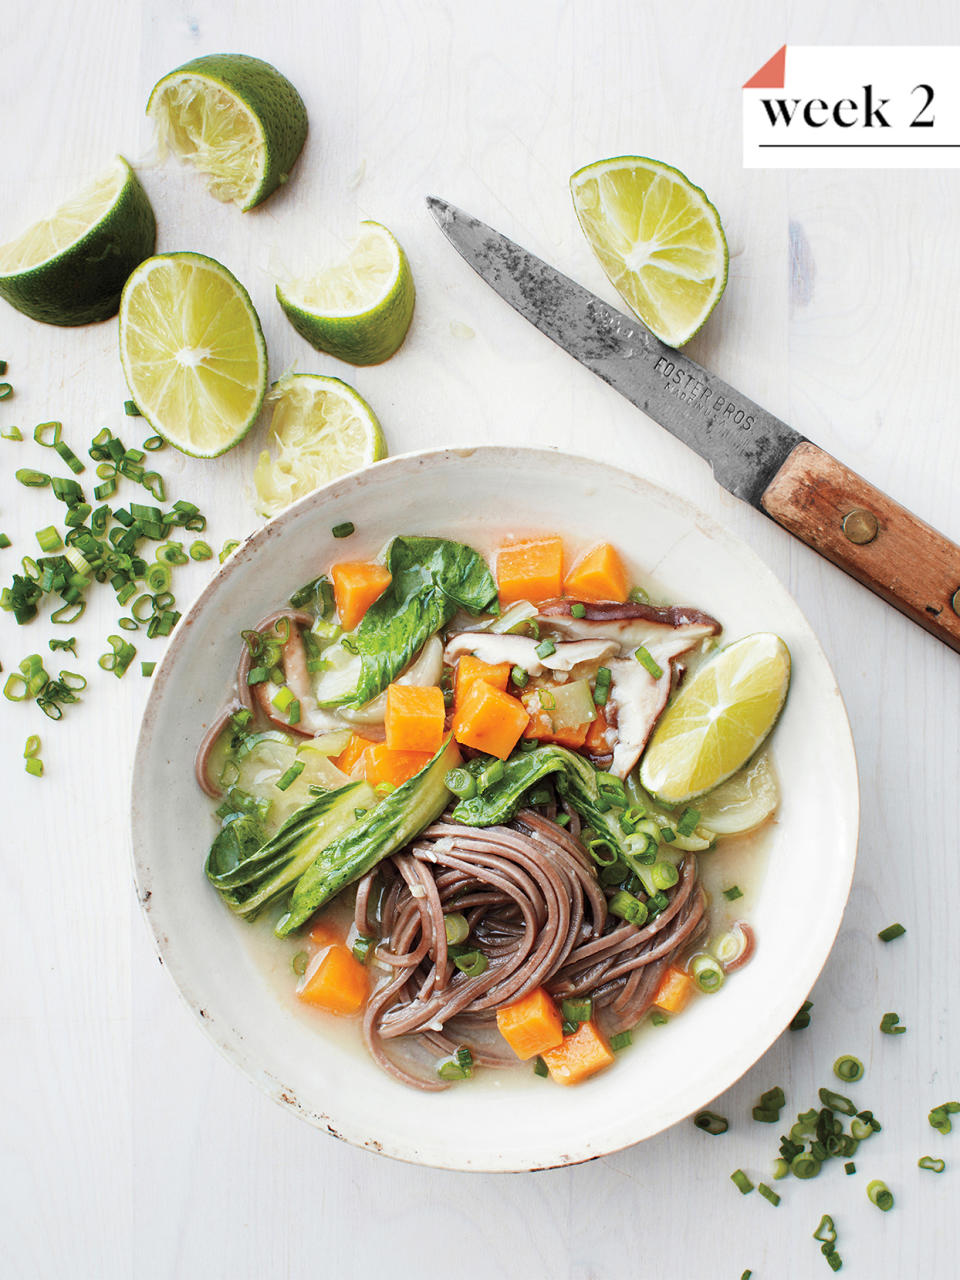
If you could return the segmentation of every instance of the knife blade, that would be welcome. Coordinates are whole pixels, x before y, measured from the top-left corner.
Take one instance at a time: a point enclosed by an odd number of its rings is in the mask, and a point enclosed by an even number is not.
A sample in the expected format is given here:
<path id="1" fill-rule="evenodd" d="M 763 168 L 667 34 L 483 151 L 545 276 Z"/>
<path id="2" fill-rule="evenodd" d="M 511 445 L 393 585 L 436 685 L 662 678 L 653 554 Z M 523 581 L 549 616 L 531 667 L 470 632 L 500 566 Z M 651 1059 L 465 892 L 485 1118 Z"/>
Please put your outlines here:
<path id="1" fill-rule="evenodd" d="M 710 463 L 716 480 L 729 491 L 761 511 L 952 648 L 960 652 L 960 548 L 765 409 L 690 358 L 661 342 L 638 319 L 625 315 L 501 233 L 448 202 L 429 195 L 427 205 L 444 234 L 475 272 L 529 322 Z"/>

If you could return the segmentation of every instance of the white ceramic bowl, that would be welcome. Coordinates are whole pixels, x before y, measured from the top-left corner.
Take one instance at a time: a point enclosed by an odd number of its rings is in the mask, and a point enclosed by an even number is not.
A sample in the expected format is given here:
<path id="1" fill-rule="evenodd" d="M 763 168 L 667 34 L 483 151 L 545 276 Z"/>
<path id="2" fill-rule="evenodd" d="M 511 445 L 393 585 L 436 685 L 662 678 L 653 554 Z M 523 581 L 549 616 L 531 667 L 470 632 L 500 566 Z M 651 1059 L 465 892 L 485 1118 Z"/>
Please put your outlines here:
<path id="1" fill-rule="evenodd" d="M 747 545 L 684 500 L 618 469 L 551 451 L 482 447 L 422 452 L 387 460 L 314 493 L 258 531 L 229 559 L 178 627 L 154 679 L 135 759 L 132 813 L 135 870 L 140 898 L 166 968 L 212 1040 L 264 1090 L 314 1124 L 355 1144 L 403 1159 L 452 1169 L 521 1170 L 577 1163 L 646 1138 L 702 1107 L 749 1068 L 785 1028 L 824 965 L 840 923 L 854 868 L 858 820 L 858 786 L 853 746 L 840 692 L 816 637 L 786 590 Z M 623 549 L 636 571 L 652 572 L 671 600 L 701 607 L 721 619 L 728 639 L 768 629 L 784 637 L 793 655 L 793 685 L 773 743 L 783 794 L 766 872 L 750 916 L 759 941 L 755 957 L 715 997 L 697 999 L 685 1014 L 619 1057 L 615 1067 L 574 1089 L 514 1081 L 500 1072 L 500 1086 L 474 1081 L 438 1094 L 414 1092 L 387 1077 L 362 1053 L 289 1013 L 269 987 L 240 936 L 249 926 L 233 918 L 204 878 L 203 863 L 213 831 L 209 802 L 195 785 L 192 760 L 204 728 L 228 696 L 241 632 L 339 556 L 371 557 L 397 532 L 452 536 L 482 547 L 505 533 L 556 531 L 583 545 L 603 538 Z M 330 527 L 351 519 L 357 527 L 348 543 L 333 541 Z"/>

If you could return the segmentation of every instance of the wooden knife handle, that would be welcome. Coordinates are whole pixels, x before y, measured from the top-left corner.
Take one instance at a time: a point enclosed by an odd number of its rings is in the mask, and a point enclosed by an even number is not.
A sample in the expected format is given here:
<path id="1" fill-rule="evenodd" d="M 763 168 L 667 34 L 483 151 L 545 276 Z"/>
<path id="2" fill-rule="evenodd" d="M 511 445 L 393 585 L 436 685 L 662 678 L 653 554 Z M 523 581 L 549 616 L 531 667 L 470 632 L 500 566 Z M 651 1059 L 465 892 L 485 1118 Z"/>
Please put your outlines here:
<path id="1" fill-rule="evenodd" d="M 802 442 L 791 453 L 761 497 L 761 506 L 775 521 L 952 648 L 960 652 L 960 548 L 811 442 Z"/>

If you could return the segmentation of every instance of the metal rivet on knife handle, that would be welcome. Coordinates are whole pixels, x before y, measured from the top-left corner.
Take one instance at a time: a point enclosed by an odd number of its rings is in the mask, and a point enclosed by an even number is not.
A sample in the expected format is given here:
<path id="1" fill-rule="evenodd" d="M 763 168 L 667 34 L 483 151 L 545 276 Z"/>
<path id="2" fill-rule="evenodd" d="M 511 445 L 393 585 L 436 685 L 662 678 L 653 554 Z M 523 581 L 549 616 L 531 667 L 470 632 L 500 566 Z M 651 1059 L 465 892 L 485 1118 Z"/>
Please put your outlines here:
<path id="1" fill-rule="evenodd" d="M 955 614 L 960 615 L 960 589 L 959 587 L 950 600 L 951 606 Z"/>
<path id="2" fill-rule="evenodd" d="M 843 531 L 847 539 L 854 544 L 863 545 L 870 543 L 876 538 L 879 526 L 876 516 L 871 512 L 862 508 L 856 508 L 848 513 L 843 520 Z"/>

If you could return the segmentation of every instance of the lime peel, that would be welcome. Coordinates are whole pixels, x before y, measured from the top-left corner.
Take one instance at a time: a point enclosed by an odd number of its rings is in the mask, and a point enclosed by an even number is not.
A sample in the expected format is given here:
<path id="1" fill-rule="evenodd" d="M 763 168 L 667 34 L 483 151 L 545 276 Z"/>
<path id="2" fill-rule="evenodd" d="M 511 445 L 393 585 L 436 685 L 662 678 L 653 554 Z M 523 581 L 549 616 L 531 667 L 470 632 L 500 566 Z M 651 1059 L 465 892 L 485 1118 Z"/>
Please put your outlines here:
<path id="1" fill-rule="evenodd" d="M 641 156 L 622 156 L 599 161 L 579 169 L 570 179 L 571 193 L 579 222 L 605 273 L 632 311 L 665 343 L 676 348 L 685 344 L 703 325 L 724 291 L 728 267 L 728 251 L 719 215 L 703 191 L 672 166 Z"/>
<path id="2" fill-rule="evenodd" d="M 386 456 L 386 445 L 380 424 L 369 404 L 352 388 L 337 378 L 306 374 L 287 374 L 274 385 L 267 398 L 274 406 L 270 427 L 270 442 L 274 452 L 262 450 L 254 471 L 257 512 L 268 517 L 274 515 L 320 486 Z"/>
<path id="3" fill-rule="evenodd" d="M 365 220 L 353 245 L 344 260 L 319 270 L 307 278 L 276 285 L 277 299 L 294 328 L 316 349 L 358 366 L 378 364 L 392 356 L 403 342 L 411 322 L 415 301 L 415 289 L 408 258 L 394 236 L 380 223 Z"/>

